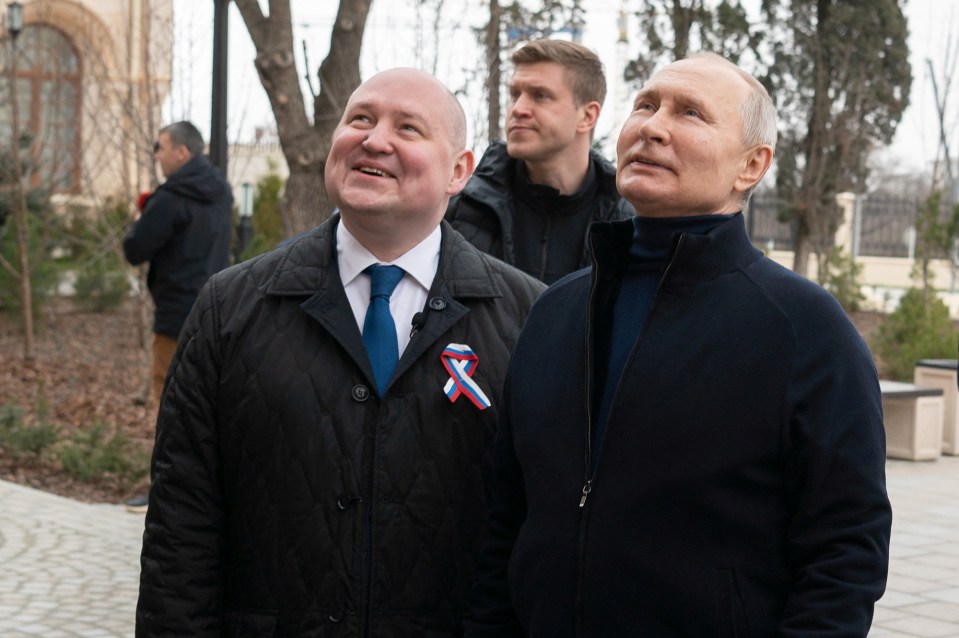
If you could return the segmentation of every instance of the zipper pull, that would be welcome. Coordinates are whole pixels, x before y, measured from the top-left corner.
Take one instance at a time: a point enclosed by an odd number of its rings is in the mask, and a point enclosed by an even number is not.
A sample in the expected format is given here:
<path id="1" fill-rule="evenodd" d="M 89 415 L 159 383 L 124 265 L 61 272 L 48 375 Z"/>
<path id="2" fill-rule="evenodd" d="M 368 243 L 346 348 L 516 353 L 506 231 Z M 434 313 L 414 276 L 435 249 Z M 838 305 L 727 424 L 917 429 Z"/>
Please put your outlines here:
<path id="1" fill-rule="evenodd" d="M 591 491 L 591 480 L 588 480 L 584 486 L 583 485 L 582 494 L 579 504 L 579 508 L 583 508 L 585 506 L 588 496 Z"/>

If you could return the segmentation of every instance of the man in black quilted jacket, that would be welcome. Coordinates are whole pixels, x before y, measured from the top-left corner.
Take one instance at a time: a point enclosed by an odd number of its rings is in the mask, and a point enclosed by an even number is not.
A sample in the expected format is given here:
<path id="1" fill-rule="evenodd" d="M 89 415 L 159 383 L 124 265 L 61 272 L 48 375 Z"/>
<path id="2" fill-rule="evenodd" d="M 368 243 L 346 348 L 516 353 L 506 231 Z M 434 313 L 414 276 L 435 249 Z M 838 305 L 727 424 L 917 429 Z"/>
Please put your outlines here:
<path id="1" fill-rule="evenodd" d="M 396 69 L 375 75 L 353 93 L 333 137 L 324 180 L 339 213 L 312 231 L 276 250 L 214 275 L 201 293 L 179 340 L 159 418 L 143 549 L 137 636 L 310 636 L 443 638 L 460 635 L 488 496 L 491 449 L 509 355 L 527 313 L 544 284 L 474 248 L 442 220 L 449 197 L 461 189 L 472 171 L 473 156 L 465 147 L 465 115 L 453 95 L 431 75 L 410 69 Z M 394 274 L 388 290 L 381 290 L 382 274 Z"/>
<path id="2" fill-rule="evenodd" d="M 607 89 L 602 63 L 594 52 L 574 42 L 545 39 L 533 41 L 511 54 L 514 70 L 510 83 L 505 142 L 497 141 L 488 147 L 465 189 L 451 200 L 445 218 L 475 246 L 549 284 L 569 273 L 589 265 L 586 230 L 591 222 L 629 219 L 634 213 L 632 206 L 616 192 L 615 167 L 590 145 Z"/>

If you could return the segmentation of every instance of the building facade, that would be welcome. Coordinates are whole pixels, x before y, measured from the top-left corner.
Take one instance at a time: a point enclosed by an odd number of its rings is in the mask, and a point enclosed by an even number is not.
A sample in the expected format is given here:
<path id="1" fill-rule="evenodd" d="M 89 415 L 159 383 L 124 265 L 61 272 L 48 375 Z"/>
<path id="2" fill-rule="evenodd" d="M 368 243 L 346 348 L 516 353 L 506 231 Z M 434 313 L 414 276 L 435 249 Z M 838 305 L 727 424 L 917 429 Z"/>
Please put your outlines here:
<path id="1" fill-rule="evenodd" d="M 18 140 L 28 185 L 51 193 L 57 205 L 83 208 L 107 198 L 123 198 L 151 188 L 156 183 L 151 149 L 159 124 L 160 107 L 169 90 L 172 65 L 172 0 L 24 0 L 24 27 L 15 38 L 4 28 L 0 50 L 0 156 L 11 157 Z M 6 16 L 7 0 L 0 0 L 0 8 Z"/>

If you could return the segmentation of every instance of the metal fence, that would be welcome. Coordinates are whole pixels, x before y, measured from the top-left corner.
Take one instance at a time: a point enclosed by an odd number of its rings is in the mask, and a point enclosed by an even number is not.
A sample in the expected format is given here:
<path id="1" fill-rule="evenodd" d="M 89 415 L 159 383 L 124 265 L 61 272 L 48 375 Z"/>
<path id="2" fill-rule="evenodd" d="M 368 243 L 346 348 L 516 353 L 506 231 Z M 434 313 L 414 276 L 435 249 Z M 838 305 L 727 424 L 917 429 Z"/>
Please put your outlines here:
<path id="1" fill-rule="evenodd" d="M 915 227 L 919 208 L 922 203 L 919 199 L 907 197 L 881 194 L 857 196 L 853 243 L 859 256 L 914 257 L 916 237 Z M 746 220 L 748 231 L 753 243 L 768 250 L 793 250 L 795 237 L 795 223 L 780 221 L 781 202 L 773 192 L 755 192 L 746 211 Z M 950 207 L 943 203 L 939 219 L 947 219 Z M 947 254 L 933 254 L 934 258 L 948 258 Z"/>
<path id="2" fill-rule="evenodd" d="M 913 257 L 916 237 L 915 227 L 918 209 L 921 202 L 915 199 L 878 194 L 859 196 L 857 200 L 859 223 L 858 255 L 896 257 Z"/>
<path id="3" fill-rule="evenodd" d="M 775 250 L 792 250 L 795 242 L 795 227 L 794 223 L 780 221 L 779 217 L 781 205 L 780 199 L 773 192 L 755 192 L 751 198 L 746 213 L 746 222 L 749 235 L 753 243 L 764 248 L 768 251 Z"/>

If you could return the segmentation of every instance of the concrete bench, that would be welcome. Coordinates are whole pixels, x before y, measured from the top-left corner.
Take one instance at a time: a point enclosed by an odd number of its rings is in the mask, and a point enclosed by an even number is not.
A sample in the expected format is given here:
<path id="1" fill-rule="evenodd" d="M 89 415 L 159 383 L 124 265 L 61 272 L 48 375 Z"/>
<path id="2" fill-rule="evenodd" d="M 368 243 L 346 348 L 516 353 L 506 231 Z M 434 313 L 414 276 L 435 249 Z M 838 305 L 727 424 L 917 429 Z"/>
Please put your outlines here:
<path id="1" fill-rule="evenodd" d="M 880 380 L 886 437 L 886 457 L 909 460 L 928 460 L 937 458 L 941 455 L 944 406 L 943 389 L 885 380 Z"/>
<path id="2" fill-rule="evenodd" d="M 939 388 L 943 389 L 944 409 L 942 440 L 942 454 L 959 455 L 959 411 L 956 406 L 959 401 L 959 390 L 957 390 L 957 359 L 924 359 L 917 362 L 914 374 L 914 383 L 921 386 Z"/>

